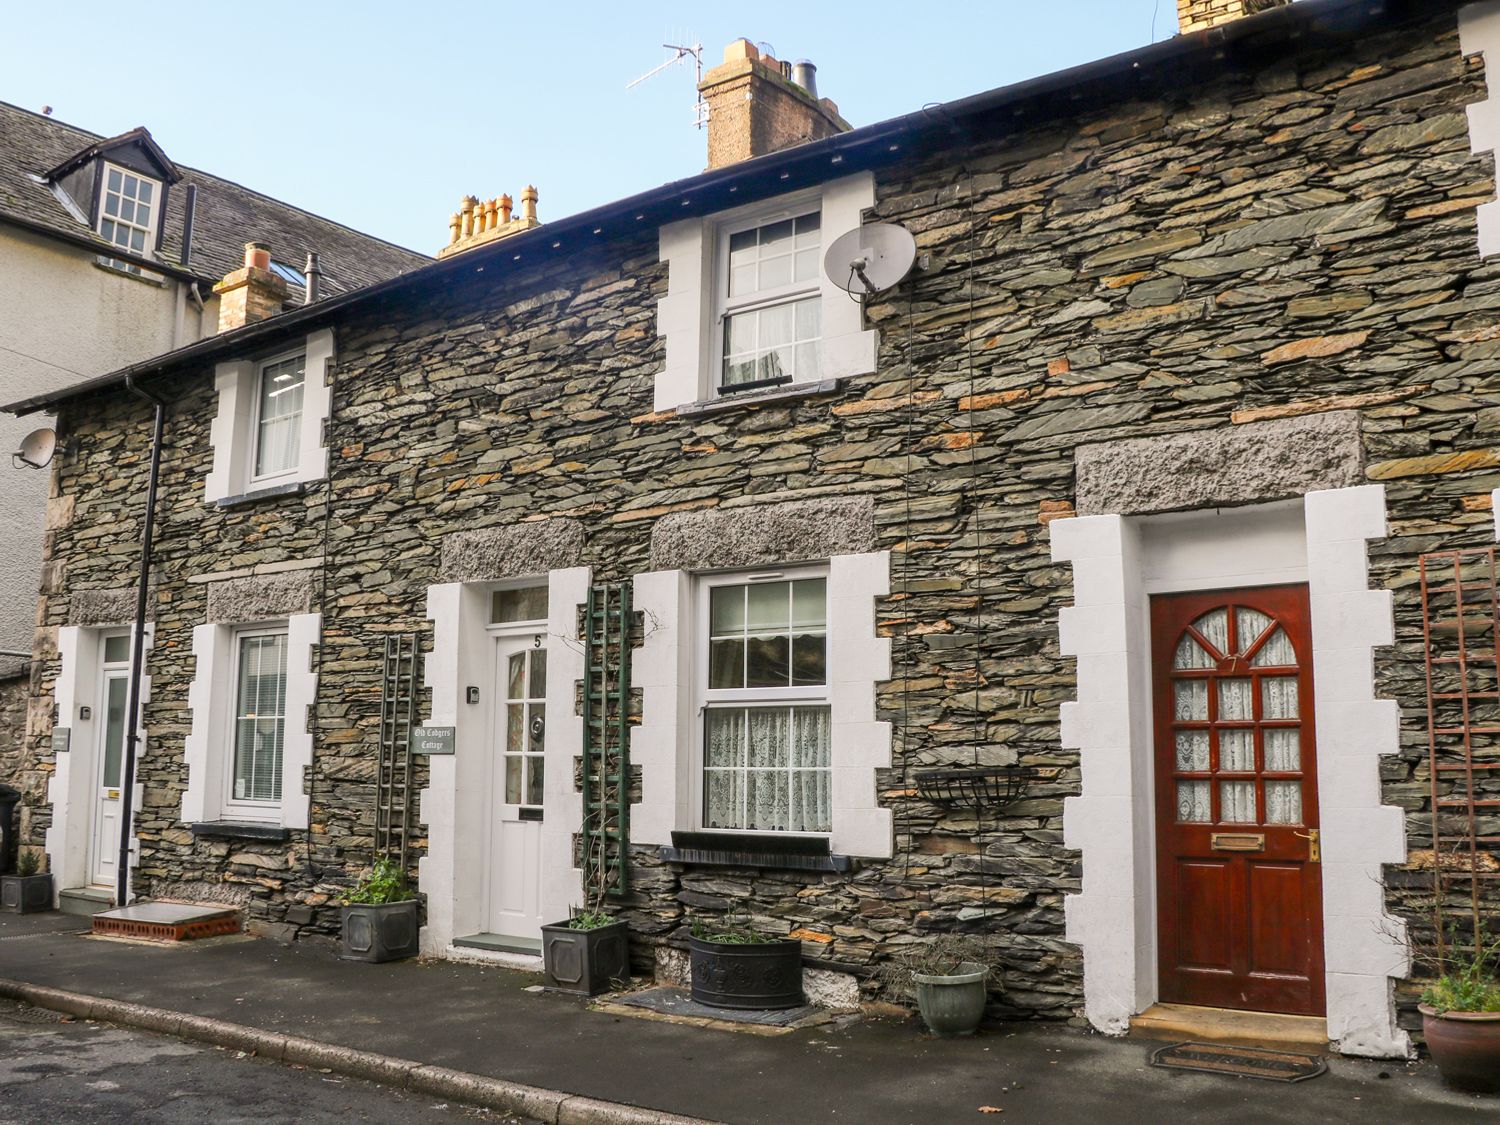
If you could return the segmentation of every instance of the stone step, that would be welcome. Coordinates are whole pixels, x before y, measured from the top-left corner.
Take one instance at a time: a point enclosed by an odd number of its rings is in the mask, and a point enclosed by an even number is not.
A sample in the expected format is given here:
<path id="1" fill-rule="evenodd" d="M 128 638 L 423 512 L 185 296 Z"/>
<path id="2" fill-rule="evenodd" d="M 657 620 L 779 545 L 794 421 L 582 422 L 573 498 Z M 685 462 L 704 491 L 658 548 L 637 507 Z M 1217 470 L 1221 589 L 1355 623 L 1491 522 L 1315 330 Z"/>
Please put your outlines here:
<path id="1" fill-rule="evenodd" d="M 1310 1052 L 1322 1052 L 1328 1050 L 1327 1021 L 1323 1018 L 1173 1004 L 1157 1003 L 1131 1020 L 1130 1035 L 1158 1040 L 1199 1042 L 1300 1050 Z"/>
<path id="2" fill-rule="evenodd" d="M 89 916 L 98 914 L 111 908 L 114 900 L 112 893 L 101 888 L 86 887 L 60 890 L 58 896 L 58 908 L 62 913 L 80 916 Z"/>

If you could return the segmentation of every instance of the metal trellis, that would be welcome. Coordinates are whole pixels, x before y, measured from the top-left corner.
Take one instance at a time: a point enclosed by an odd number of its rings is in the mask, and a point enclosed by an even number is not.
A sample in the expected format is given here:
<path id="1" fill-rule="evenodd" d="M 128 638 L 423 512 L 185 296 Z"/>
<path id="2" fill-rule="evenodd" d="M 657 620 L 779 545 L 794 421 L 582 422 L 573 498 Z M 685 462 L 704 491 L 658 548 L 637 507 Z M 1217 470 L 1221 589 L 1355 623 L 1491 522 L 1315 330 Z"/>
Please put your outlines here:
<path id="1" fill-rule="evenodd" d="M 380 721 L 380 745 L 374 844 L 377 854 L 397 858 L 402 872 L 407 869 L 412 810 L 413 757 L 410 751 L 411 732 L 417 721 L 417 688 L 420 662 L 419 635 L 412 633 L 389 635 L 385 642 Z"/>
<path id="2" fill-rule="evenodd" d="M 584 737 L 582 771 L 582 826 L 583 868 L 587 885 L 610 895 L 624 894 L 628 888 L 629 726 L 631 587 L 627 582 L 590 586 L 584 617 L 585 671 L 582 702 Z"/>

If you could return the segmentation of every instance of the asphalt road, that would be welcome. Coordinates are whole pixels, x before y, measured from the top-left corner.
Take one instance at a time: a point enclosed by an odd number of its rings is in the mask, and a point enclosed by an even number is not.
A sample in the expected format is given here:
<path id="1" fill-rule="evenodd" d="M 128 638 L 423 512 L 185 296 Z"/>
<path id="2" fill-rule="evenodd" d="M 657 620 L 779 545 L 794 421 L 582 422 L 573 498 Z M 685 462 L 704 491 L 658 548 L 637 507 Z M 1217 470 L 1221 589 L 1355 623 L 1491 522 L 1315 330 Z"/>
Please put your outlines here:
<path id="1" fill-rule="evenodd" d="M 200 1123 L 265 1125 L 364 1122 L 398 1125 L 454 1125 L 478 1121 L 522 1124 L 522 1119 L 304 1068 L 298 1068 L 154 1034 L 65 1017 L 0 999 L 0 1125 L 59 1125 L 112 1123 Z"/>

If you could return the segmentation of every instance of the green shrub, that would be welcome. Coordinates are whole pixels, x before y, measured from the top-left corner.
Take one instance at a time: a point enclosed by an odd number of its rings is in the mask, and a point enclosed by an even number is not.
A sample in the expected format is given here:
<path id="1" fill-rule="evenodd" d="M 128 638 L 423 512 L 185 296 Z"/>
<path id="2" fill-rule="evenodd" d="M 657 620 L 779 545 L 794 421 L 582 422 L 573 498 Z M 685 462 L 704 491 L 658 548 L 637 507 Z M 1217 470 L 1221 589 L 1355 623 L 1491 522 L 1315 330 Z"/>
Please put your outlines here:
<path id="1" fill-rule="evenodd" d="M 577 931 L 592 931 L 612 924 L 617 920 L 603 910 L 574 910 L 568 922 L 568 928 Z"/>
<path id="2" fill-rule="evenodd" d="M 414 897 L 407 885 L 406 875 L 395 860 L 386 857 L 377 860 L 369 872 L 360 882 L 343 894 L 341 901 L 346 904 L 362 904 L 377 905 L 409 900 Z"/>
<path id="3" fill-rule="evenodd" d="M 692 936 L 698 940 L 721 944 L 746 945 L 772 944 L 787 939 L 765 935 L 734 925 L 727 920 L 712 926 L 700 919 L 694 919 L 691 931 Z"/>
<path id="4" fill-rule="evenodd" d="M 1500 980 L 1496 977 L 1493 966 L 1494 956 L 1481 948 L 1471 956 L 1455 958 L 1444 973 L 1423 992 L 1421 1000 L 1440 1014 L 1448 1012 L 1474 1013 L 1500 1012 Z"/>
<path id="5" fill-rule="evenodd" d="M 35 850 L 27 848 L 20 851 L 17 857 L 16 869 L 19 876 L 26 877 L 34 876 L 39 873 L 41 865 L 41 857 Z"/>

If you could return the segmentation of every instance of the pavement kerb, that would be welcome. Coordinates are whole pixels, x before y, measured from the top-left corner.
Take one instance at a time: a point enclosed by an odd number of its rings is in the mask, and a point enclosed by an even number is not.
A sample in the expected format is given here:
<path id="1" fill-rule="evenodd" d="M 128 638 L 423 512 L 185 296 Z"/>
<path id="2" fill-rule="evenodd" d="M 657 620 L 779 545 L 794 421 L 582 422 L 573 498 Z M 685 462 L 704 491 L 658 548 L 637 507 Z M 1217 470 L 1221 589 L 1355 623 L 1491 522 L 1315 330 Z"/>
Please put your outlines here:
<path id="1" fill-rule="evenodd" d="M 357 1078 L 526 1116 L 553 1125 L 715 1125 L 705 1120 L 533 1086 L 275 1032 L 226 1021 L 0 978 L 0 997 L 81 1018 L 99 1020 L 190 1039 L 289 1064 L 306 1065 Z"/>

